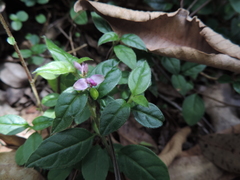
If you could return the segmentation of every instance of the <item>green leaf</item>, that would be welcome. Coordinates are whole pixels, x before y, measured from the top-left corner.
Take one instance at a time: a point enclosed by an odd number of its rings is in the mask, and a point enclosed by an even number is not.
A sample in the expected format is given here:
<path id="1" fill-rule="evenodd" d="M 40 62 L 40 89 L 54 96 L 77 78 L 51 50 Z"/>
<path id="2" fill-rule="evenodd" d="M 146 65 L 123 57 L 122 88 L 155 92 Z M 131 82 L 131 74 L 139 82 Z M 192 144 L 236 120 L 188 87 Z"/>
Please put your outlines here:
<path id="1" fill-rule="evenodd" d="M 152 151 L 145 147 L 137 145 L 129 145 L 120 149 L 118 153 L 118 157 L 120 169 L 127 177 L 128 178 L 134 180 L 170 180 L 167 167 L 166 166 Z"/>
<path id="2" fill-rule="evenodd" d="M 0 117 L 0 133 L 4 134 L 5 135 L 14 135 L 21 132 L 29 127 L 29 125 L 24 119 L 19 116 L 15 115 L 5 115 Z"/>
<path id="3" fill-rule="evenodd" d="M 151 70 L 147 62 L 147 61 L 143 60 L 145 61 L 141 60 L 143 61 L 138 61 L 137 67 L 130 73 L 128 80 L 128 85 L 133 95 L 138 95 L 142 93 L 148 88 L 151 83 Z"/>
<path id="4" fill-rule="evenodd" d="M 84 92 L 78 92 L 71 87 L 67 89 L 59 96 L 55 109 L 56 117 L 53 122 L 52 132 L 54 133 L 65 129 L 76 119 L 78 119 L 81 114 L 87 103 L 88 97 Z"/>
<path id="5" fill-rule="evenodd" d="M 46 18 L 44 14 L 38 14 L 35 18 L 38 23 L 43 24 L 46 22 Z"/>
<path id="6" fill-rule="evenodd" d="M 27 167 L 38 167 L 46 169 L 57 168 L 64 168 L 69 167 L 75 164 L 81 160 L 89 151 L 92 145 L 94 135 L 92 134 L 88 131 L 84 129 L 80 128 L 75 128 L 73 129 L 69 129 L 62 132 L 56 134 L 44 140 L 37 149 L 30 157 L 26 163 Z"/>
<path id="7" fill-rule="evenodd" d="M 109 134 L 115 131 L 121 127 L 127 120 L 130 114 L 130 110 L 129 103 L 128 105 L 125 101 L 121 99 L 117 99 L 117 100 L 111 102 L 106 106 L 102 112 L 100 119 L 100 134 L 104 136 Z"/>
<path id="8" fill-rule="evenodd" d="M 55 113 L 54 109 L 47 109 L 43 114 L 43 116 L 50 118 L 55 118 L 56 116 L 55 117 Z"/>
<path id="9" fill-rule="evenodd" d="M 100 16 L 96 13 L 95 12 L 91 12 L 92 19 L 95 26 L 100 32 L 105 33 L 112 31 L 112 30 L 108 23 Z"/>
<path id="10" fill-rule="evenodd" d="M 134 69 L 136 66 L 136 55 L 134 51 L 130 48 L 126 46 L 122 45 L 116 45 L 118 46 L 114 46 L 114 52 L 119 60 L 126 64 L 126 65 L 132 69 Z"/>
<path id="11" fill-rule="evenodd" d="M 83 177 L 87 180 L 87 179 L 92 180 L 105 180 L 108 173 L 109 165 L 109 158 L 107 153 L 105 149 L 102 149 L 99 145 L 95 145 L 97 146 L 92 147 L 88 154 L 83 158 L 82 163 L 82 171 Z"/>
<path id="12" fill-rule="evenodd" d="M 74 119 L 74 120 L 76 124 L 80 124 L 87 120 L 91 115 L 91 114 L 90 110 L 88 106 L 85 106 L 85 107 L 82 111 L 77 114 L 77 117 L 79 117 Z"/>
<path id="13" fill-rule="evenodd" d="M 27 21 L 28 17 L 28 14 L 24 11 L 18 11 L 16 14 L 16 16 L 19 18 L 17 19 L 23 22 Z"/>
<path id="14" fill-rule="evenodd" d="M 184 63 L 181 69 L 181 70 L 183 74 L 183 75 L 188 76 L 194 77 L 193 78 L 193 79 L 197 79 L 196 78 L 199 72 L 203 71 L 206 67 L 206 65 L 203 65 L 195 63 L 189 62 L 185 62 L 187 63 Z"/>
<path id="15" fill-rule="evenodd" d="M 21 55 L 22 53 L 23 58 L 28 58 L 32 56 L 32 54 L 31 50 L 26 49 L 22 49 L 21 51 L 20 49 Z M 15 51 L 12 56 L 15 58 L 18 58 L 18 55 Z"/>
<path id="16" fill-rule="evenodd" d="M 112 59 L 103 62 L 97 65 L 93 71 L 91 72 L 89 76 L 96 74 L 99 74 L 104 75 L 104 81 L 99 85 L 97 89 L 99 93 L 99 97 L 97 98 L 101 98 L 106 95 L 113 90 L 113 88 L 117 85 L 121 78 L 121 71 L 117 68 L 118 63 L 116 60 Z"/>
<path id="17" fill-rule="evenodd" d="M 98 42 L 98 46 L 100 46 L 100 45 L 105 43 L 110 42 L 118 41 L 119 39 L 118 35 L 114 32 L 106 32 L 108 33 L 104 33 L 101 38 L 100 38 Z"/>
<path id="18" fill-rule="evenodd" d="M 53 118 L 51 118 L 44 116 L 40 116 L 36 118 L 32 121 L 33 126 L 32 129 L 37 130 L 35 131 L 42 130 L 51 126 L 53 122 Z"/>
<path id="19" fill-rule="evenodd" d="M 46 45 L 44 44 L 36 44 L 32 46 L 31 49 L 34 55 L 35 54 L 42 54 L 45 50 L 46 52 Z"/>
<path id="20" fill-rule="evenodd" d="M 56 61 L 61 61 L 68 62 L 70 67 L 71 66 L 74 67 L 73 62 L 74 61 L 78 61 L 78 58 L 75 57 L 66 52 L 53 43 L 53 42 L 45 37 L 46 44 L 48 49 L 52 55 L 53 59 Z"/>
<path id="21" fill-rule="evenodd" d="M 43 141 L 41 135 L 37 133 L 33 133 L 26 141 L 22 146 L 20 146 L 16 152 L 15 156 L 15 160 L 18 165 L 22 165 L 26 163 L 30 156 L 38 147 L 42 142 Z"/>
<path id="22" fill-rule="evenodd" d="M 202 99 L 197 94 L 193 94 L 184 99 L 184 103 L 183 101 L 182 111 L 184 119 L 185 120 L 187 124 L 191 126 L 196 124 L 203 116 L 205 111 L 204 103 Z"/>
<path id="23" fill-rule="evenodd" d="M 14 45 L 16 42 L 14 37 L 12 36 L 7 38 L 7 41 L 10 45 Z"/>
<path id="24" fill-rule="evenodd" d="M 176 59 L 177 58 L 162 57 L 161 62 L 161 63 L 167 71 L 168 71 L 173 74 L 178 74 L 180 70 L 180 60 Z"/>
<path id="25" fill-rule="evenodd" d="M 40 56 L 32 56 L 28 59 L 28 63 L 31 64 L 40 65 L 44 62 L 44 58 Z"/>
<path id="26" fill-rule="evenodd" d="M 132 99 L 134 102 L 142 106 L 147 107 L 148 107 L 149 103 L 148 105 L 148 100 L 146 99 L 144 95 L 135 95 L 137 96 L 133 96 Z"/>
<path id="27" fill-rule="evenodd" d="M 49 180 L 64 180 L 68 177 L 72 170 L 72 168 L 66 168 L 64 169 L 50 169 L 48 173 L 47 178 Z"/>
<path id="28" fill-rule="evenodd" d="M 49 2 L 49 0 L 37 0 L 37 3 L 41 4 L 45 4 Z"/>
<path id="29" fill-rule="evenodd" d="M 11 24 L 12 29 L 16 31 L 20 30 L 22 27 L 22 22 L 20 21 L 12 21 Z"/>
<path id="30" fill-rule="evenodd" d="M 143 107 L 145 106 L 138 105 L 132 108 L 132 111 L 134 116 L 137 121 L 138 122 L 142 125 L 148 128 L 156 128 L 162 126 L 162 121 L 164 121 L 164 117 L 162 113 L 159 108 L 155 105 L 149 102 L 148 107 Z"/>
<path id="31" fill-rule="evenodd" d="M 42 99 L 42 101 L 41 101 L 44 106 L 51 107 L 56 106 L 59 95 L 58 93 L 51 93 L 49 94 Z"/>
<path id="32" fill-rule="evenodd" d="M 38 44 L 40 41 L 39 37 L 35 34 L 32 34 L 28 33 L 25 37 L 26 39 L 30 41 L 32 45 Z"/>
<path id="33" fill-rule="evenodd" d="M 172 75 L 171 81 L 173 86 L 177 91 L 184 96 L 186 93 L 192 89 L 193 89 L 193 85 L 187 82 L 183 76 L 181 75 Z"/>
<path id="34" fill-rule="evenodd" d="M 10 14 L 9 17 L 12 21 L 19 21 L 18 17 L 14 14 Z"/>
<path id="35" fill-rule="evenodd" d="M 121 38 L 121 40 L 125 45 L 141 50 L 147 51 L 147 49 L 144 43 L 140 37 L 134 34 L 124 34 Z"/>
<path id="36" fill-rule="evenodd" d="M 92 60 L 94 60 L 88 57 L 83 57 L 79 59 L 75 62 L 81 63 L 85 61 Z"/>
<path id="37" fill-rule="evenodd" d="M 236 12 L 239 13 L 240 13 L 240 1 L 238 0 L 229 0 L 231 5 Z"/>
<path id="38" fill-rule="evenodd" d="M 236 92 L 240 94 L 240 82 L 239 81 L 235 81 L 234 83 L 233 81 L 233 87 Z"/>
<path id="39" fill-rule="evenodd" d="M 70 67 L 68 62 L 60 61 L 53 61 L 55 62 L 51 62 L 47 64 L 36 69 L 33 73 L 38 73 L 36 74 L 40 75 L 46 79 L 55 79 L 58 75 L 62 74 L 66 74 L 72 72 L 76 71 L 75 70 L 72 65 Z M 49 78 L 49 75 L 53 75 L 51 76 Z"/>
<path id="40" fill-rule="evenodd" d="M 77 13 L 75 12 L 73 8 L 71 8 L 70 13 L 70 15 L 72 19 L 76 24 L 81 25 L 87 24 L 88 20 L 86 11 L 81 11 Z"/>

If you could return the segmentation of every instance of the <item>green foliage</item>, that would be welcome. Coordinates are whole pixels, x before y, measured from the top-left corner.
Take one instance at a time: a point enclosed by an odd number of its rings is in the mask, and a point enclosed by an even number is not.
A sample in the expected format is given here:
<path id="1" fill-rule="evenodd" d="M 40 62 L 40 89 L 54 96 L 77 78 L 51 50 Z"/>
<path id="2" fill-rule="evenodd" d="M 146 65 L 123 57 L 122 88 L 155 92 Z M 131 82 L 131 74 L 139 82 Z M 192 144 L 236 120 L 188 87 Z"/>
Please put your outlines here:
<path id="1" fill-rule="evenodd" d="M 186 98 L 183 103 L 182 110 L 183 116 L 187 124 L 191 126 L 196 124 L 203 116 L 205 111 L 204 103 L 202 99 L 197 94 L 193 94 L 187 97 Z"/>
<path id="2" fill-rule="evenodd" d="M 92 143 L 94 135 L 92 134 L 86 130 L 81 128 L 76 128 L 72 129 L 69 129 L 62 132 L 56 134 L 50 137 L 43 141 L 34 153 L 32 153 L 28 160 L 26 164 L 27 167 L 40 167 L 45 169 L 58 168 L 63 168 L 70 167 L 80 161 L 89 151 L 92 145 Z"/>
<path id="3" fill-rule="evenodd" d="M 73 9 L 72 7 L 70 11 L 70 16 L 71 18 L 76 24 L 81 25 L 87 24 L 88 20 L 87 15 L 85 11 L 80 11 L 82 12 L 76 13 Z"/>
<path id="4" fill-rule="evenodd" d="M 171 73 L 177 75 L 180 71 L 180 60 L 179 60 L 175 58 L 173 58 L 163 57 L 161 60 L 161 62 L 165 69 Z"/>
<path id="5" fill-rule="evenodd" d="M 100 16 L 96 13 L 95 12 L 91 12 L 92 19 L 95 26 L 100 32 L 105 33 L 112 31 L 112 30 L 108 23 Z"/>
<path id="6" fill-rule="evenodd" d="M 36 131 L 45 129 L 51 126 L 52 126 L 53 120 L 53 118 L 48 117 L 44 116 L 40 116 L 36 118 L 32 121 L 33 126 L 32 129 L 36 130 Z"/>
<path id="7" fill-rule="evenodd" d="M 45 4 L 49 2 L 49 0 L 20 0 L 25 3 L 26 6 L 31 7 L 38 3 L 39 4 Z"/>
<path id="8" fill-rule="evenodd" d="M 24 119 L 19 116 L 15 115 L 7 115 L 0 117 L 0 133 L 4 134 L 5 135 L 14 135 L 21 132 L 29 127 L 29 125 Z"/>
<path id="9" fill-rule="evenodd" d="M 148 180 L 153 180 L 160 179 L 167 180 L 171 179 L 169 177 L 167 168 L 163 162 L 150 150 L 142 146 L 133 145 L 129 145 L 124 147 L 123 147 L 118 151 L 119 165 L 121 170 L 129 179 Z"/>
<path id="10" fill-rule="evenodd" d="M 184 76 L 180 75 L 173 75 L 171 79 L 172 84 L 175 89 L 182 95 L 184 95 L 182 96 L 186 95 L 186 93 L 192 89 L 193 89 L 193 85 L 189 83 L 185 80 Z"/>
<path id="11" fill-rule="evenodd" d="M 11 25 L 12 29 L 16 31 L 20 30 L 22 27 L 22 22 L 24 22 L 28 20 L 28 14 L 24 11 L 19 11 L 15 14 L 10 14 L 9 18 L 12 20 Z"/>
<path id="12" fill-rule="evenodd" d="M 38 23 L 43 24 L 46 22 L 46 18 L 44 14 L 38 14 L 35 18 Z"/>
<path id="13" fill-rule="evenodd" d="M 16 42 L 14 37 L 9 37 L 8 36 L 7 41 L 10 45 L 14 45 Z"/>

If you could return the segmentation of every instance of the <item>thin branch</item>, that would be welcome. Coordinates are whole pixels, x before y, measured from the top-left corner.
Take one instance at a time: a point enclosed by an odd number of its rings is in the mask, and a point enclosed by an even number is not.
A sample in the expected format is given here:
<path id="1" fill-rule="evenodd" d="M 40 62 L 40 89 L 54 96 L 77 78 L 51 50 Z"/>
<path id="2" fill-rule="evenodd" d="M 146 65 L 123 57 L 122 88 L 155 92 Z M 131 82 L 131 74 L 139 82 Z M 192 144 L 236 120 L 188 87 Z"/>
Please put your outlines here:
<path id="1" fill-rule="evenodd" d="M 183 8 L 184 4 L 184 0 L 180 0 L 180 7 Z"/>
<path id="2" fill-rule="evenodd" d="M 16 42 L 15 42 L 13 46 L 16 52 L 17 53 L 21 63 L 27 75 L 28 79 L 29 82 L 32 89 L 34 95 L 37 101 L 37 105 L 40 110 L 41 111 L 42 111 L 42 107 L 40 99 L 37 91 L 36 88 L 34 79 L 33 79 L 29 70 L 22 55 Z M 2 13 L 0 13 L 0 20 L 6 32 L 9 37 L 13 37 L 13 36 L 3 16 L 2 17 Z"/>
<path id="3" fill-rule="evenodd" d="M 195 4 L 198 0 L 194 0 L 187 9 L 189 11 Z"/>
<path id="4" fill-rule="evenodd" d="M 212 1 L 210 0 L 207 1 L 200 6 L 194 11 L 189 15 L 191 16 L 195 15 L 195 14 L 209 3 Z"/>

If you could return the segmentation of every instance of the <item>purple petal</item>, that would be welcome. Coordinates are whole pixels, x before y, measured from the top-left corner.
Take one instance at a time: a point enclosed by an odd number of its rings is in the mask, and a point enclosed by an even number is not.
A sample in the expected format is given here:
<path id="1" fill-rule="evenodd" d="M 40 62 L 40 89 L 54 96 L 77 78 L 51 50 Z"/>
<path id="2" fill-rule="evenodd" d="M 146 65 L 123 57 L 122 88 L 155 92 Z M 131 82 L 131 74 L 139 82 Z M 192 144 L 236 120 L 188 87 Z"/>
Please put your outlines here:
<path id="1" fill-rule="evenodd" d="M 86 75 L 88 71 L 88 64 L 84 63 L 82 63 L 82 70 L 81 71 L 83 75 Z"/>
<path id="2" fill-rule="evenodd" d="M 74 67 L 80 71 L 82 70 L 82 66 L 78 63 L 76 61 L 72 62 L 74 63 Z"/>
<path id="3" fill-rule="evenodd" d="M 104 81 L 104 76 L 99 74 L 94 74 L 96 75 L 93 75 L 89 78 L 91 79 L 98 85 Z"/>
<path id="4" fill-rule="evenodd" d="M 84 90 L 88 88 L 88 86 L 87 82 L 85 78 L 81 78 L 83 79 L 80 79 L 74 83 L 73 88 L 76 90 Z"/>

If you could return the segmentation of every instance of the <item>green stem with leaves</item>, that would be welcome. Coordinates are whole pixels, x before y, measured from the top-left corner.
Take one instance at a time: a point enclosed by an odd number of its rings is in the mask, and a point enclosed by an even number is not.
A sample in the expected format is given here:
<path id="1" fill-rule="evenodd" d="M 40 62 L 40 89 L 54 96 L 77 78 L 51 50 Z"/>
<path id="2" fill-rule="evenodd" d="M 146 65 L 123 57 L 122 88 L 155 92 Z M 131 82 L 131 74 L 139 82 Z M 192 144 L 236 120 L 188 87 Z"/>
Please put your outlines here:
<path id="1" fill-rule="evenodd" d="M 17 53 L 21 63 L 27 75 L 28 79 L 29 82 L 32 89 L 32 90 L 37 102 L 37 105 L 41 112 L 42 112 L 42 107 L 40 99 L 37 91 L 36 88 L 34 79 L 33 79 L 29 70 L 22 55 L 16 42 L 14 42 L 13 46 L 16 52 Z M 0 13 L 0 20 L 6 32 L 9 37 L 14 38 L 4 18 L 2 15 L 2 13 Z"/>

